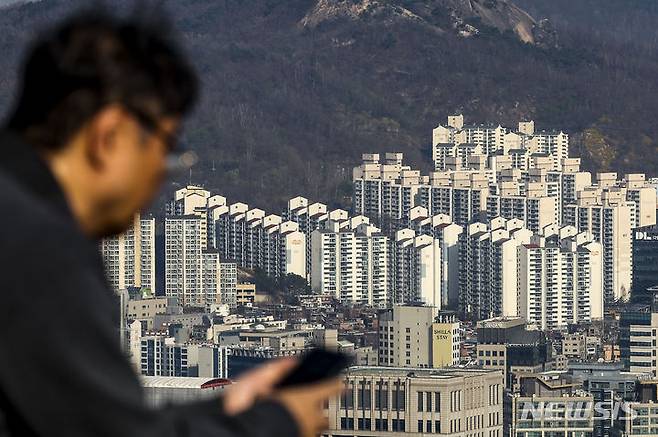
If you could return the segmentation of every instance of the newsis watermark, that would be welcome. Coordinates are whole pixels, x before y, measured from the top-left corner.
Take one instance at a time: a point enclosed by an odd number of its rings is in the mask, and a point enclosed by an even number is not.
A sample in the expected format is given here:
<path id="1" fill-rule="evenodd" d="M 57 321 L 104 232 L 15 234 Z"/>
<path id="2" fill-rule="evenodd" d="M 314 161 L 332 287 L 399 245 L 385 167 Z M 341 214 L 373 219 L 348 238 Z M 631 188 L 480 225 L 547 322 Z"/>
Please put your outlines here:
<path id="1" fill-rule="evenodd" d="M 616 420 L 623 417 L 631 420 L 637 417 L 637 412 L 632 408 L 631 403 L 623 401 L 618 402 L 604 401 L 591 402 L 589 401 L 554 401 L 536 402 L 524 401 L 517 409 L 517 419 L 537 421 L 546 420 L 565 420 L 575 421 L 604 420 Z"/>

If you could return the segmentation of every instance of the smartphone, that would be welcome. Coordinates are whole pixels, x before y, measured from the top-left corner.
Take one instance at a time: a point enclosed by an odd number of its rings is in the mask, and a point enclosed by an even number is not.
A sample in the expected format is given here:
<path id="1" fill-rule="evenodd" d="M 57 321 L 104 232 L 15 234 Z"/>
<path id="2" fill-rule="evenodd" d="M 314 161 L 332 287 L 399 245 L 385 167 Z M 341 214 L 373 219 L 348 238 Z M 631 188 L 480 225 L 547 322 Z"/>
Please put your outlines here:
<path id="1" fill-rule="evenodd" d="M 337 377 L 341 372 L 352 364 L 352 358 L 342 353 L 334 352 L 323 349 L 317 348 L 303 355 L 300 361 L 292 371 L 277 384 L 278 389 L 279 388 L 310 384 Z"/>

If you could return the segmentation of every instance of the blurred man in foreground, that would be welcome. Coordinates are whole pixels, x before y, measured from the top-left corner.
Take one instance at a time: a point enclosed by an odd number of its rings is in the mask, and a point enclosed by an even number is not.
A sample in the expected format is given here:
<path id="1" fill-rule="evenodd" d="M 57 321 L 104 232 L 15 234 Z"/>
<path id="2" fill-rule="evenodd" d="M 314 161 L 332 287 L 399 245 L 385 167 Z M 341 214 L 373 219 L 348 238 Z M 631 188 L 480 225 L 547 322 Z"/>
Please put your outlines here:
<path id="1" fill-rule="evenodd" d="M 182 117 L 188 113 L 196 98 L 198 79 L 174 45 L 164 37 L 169 30 L 98 14 L 75 16 L 41 37 L 28 54 L 15 107 L 0 138 L 0 203 L 4 208 L 0 220 L 0 271 L 2 276 L 0 315 L 3 327 L 0 333 L 0 436 L 144 436 L 312 436 L 326 425 L 321 403 L 341 390 L 339 381 L 333 381 L 284 390 L 272 388 L 296 364 L 291 360 L 275 361 L 251 373 L 227 391 L 224 398 L 160 410 L 150 410 L 144 406 L 141 386 L 118 342 L 118 304 L 105 282 L 96 239 L 121 232 L 130 225 L 133 215 L 148 204 L 166 173 L 167 156 L 172 152 Z"/>

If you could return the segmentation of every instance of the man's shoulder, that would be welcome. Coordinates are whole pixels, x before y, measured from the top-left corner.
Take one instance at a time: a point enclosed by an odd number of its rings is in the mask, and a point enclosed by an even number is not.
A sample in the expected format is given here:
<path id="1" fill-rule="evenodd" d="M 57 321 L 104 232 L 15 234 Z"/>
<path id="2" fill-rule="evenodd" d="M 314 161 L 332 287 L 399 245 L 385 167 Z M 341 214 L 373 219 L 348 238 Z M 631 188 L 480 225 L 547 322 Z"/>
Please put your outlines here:
<path id="1" fill-rule="evenodd" d="M 4 311 L 14 310 L 19 312 L 32 306 L 26 305 L 26 300 L 35 299 L 47 306 L 47 302 L 66 300 L 70 307 L 82 311 L 96 311 L 94 306 L 110 296 L 107 290 L 100 256 L 96 245 L 85 237 L 78 229 L 72 219 L 62 216 L 61 212 L 49 207 L 48 203 L 34 197 L 17 183 L 0 172 L 0 204 L 11 206 L 0 217 L 0 245 L 3 249 L 0 253 L 0 274 L 5 280 L 1 295 L 5 302 Z M 80 288 L 84 288 L 85 293 L 80 293 Z"/>
<path id="2" fill-rule="evenodd" d="M 20 248 L 26 249 L 14 252 L 14 256 L 24 252 L 36 254 L 45 250 L 57 250 L 61 253 L 65 253 L 72 249 L 80 248 L 84 241 L 79 231 L 61 213 L 49 207 L 46 202 L 41 201 L 14 180 L 0 171 L 0 204 L 5 206 L 4 213 L 0 213 L 0 246 L 15 251 Z"/>

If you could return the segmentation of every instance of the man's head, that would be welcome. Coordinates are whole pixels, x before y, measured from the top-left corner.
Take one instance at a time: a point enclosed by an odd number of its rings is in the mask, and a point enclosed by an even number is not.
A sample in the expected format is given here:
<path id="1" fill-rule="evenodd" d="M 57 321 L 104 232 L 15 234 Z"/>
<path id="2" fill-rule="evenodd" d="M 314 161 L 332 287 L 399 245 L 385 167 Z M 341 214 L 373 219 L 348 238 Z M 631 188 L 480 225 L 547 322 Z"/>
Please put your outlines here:
<path id="1" fill-rule="evenodd" d="M 69 19 L 38 39 L 26 58 L 21 87 L 15 108 L 8 121 L 8 128 L 17 132 L 45 158 L 65 192 L 74 213 L 87 233 L 98 237 L 120 232 L 129 226 L 135 213 L 146 206 L 156 192 L 164 174 L 166 157 L 173 147 L 181 119 L 193 106 L 197 95 L 197 79 L 193 70 L 174 45 L 164 35 L 170 31 L 161 25 L 157 26 L 115 18 L 105 14 L 81 14 Z"/>

